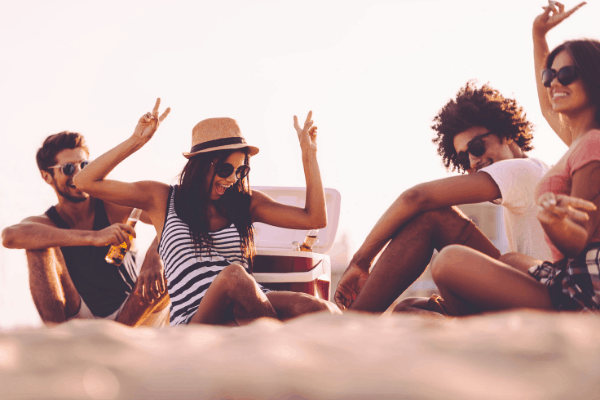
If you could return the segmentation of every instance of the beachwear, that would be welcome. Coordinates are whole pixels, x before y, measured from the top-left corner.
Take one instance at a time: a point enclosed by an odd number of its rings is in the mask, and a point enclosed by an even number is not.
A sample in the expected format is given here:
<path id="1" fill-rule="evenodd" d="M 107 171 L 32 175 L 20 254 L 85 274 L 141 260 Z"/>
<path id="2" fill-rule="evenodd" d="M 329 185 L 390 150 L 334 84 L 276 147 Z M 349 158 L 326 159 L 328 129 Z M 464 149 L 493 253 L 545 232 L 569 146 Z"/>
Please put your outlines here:
<path id="1" fill-rule="evenodd" d="M 600 161 L 600 130 L 592 130 L 583 136 L 578 143 L 572 145 L 565 155 L 561 159 L 549 172 L 545 178 L 540 182 L 536 199 L 544 193 L 551 192 L 558 194 L 570 195 L 571 191 L 573 174 L 578 170 L 593 161 Z M 547 236 L 545 236 L 546 241 L 549 245 L 552 253 L 552 258 L 541 258 L 544 260 L 551 259 L 556 262 L 564 257 L 562 253 L 557 249 Z M 596 233 L 592 238 L 597 237 Z"/>
<path id="2" fill-rule="evenodd" d="M 549 168 L 545 163 L 535 158 L 520 158 L 499 161 L 479 170 L 490 175 L 500 190 L 502 198 L 492 202 L 503 206 L 503 211 L 506 233 L 511 251 L 525 254 L 541 260 L 548 260 L 551 256 L 550 248 L 544 239 L 545 234 L 537 216 L 537 209 L 535 191 L 536 187 L 544 175 L 548 172 Z"/>
<path id="3" fill-rule="evenodd" d="M 248 270 L 248 262 L 243 256 L 241 250 L 241 242 L 239 233 L 233 224 L 215 232 L 208 232 L 212 242 L 209 248 L 203 247 L 199 252 L 194 247 L 194 240 L 188 225 L 180 219 L 175 210 L 175 190 L 171 185 L 164 227 L 158 250 L 165 266 L 165 275 L 168 282 L 168 290 L 171 301 L 171 326 L 188 323 L 195 313 L 207 289 L 221 271 L 229 265 L 236 263 Z M 265 294 L 271 291 L 259 285 Z"/>
<path id="4" fill-rule="evenodd" d="M 137 277 L 135 252 L 131 251 L 125 258 L 122 264 L 118 267 L 105 261 L 105 257 L 109 250 L 110 246 L 99 247 L 91 246 L 66 246 L 61 248 L 70 277 L 78 292 L 94 315 L 103 318 L 112 314 L 120 308 L 132 290 Z M 103 202 L 95 198 L 95 212 L 92 230 L 99 231 L 111 225 L 108 219 Z M 45 213 L 57 227 L 63 229 L 70 229 L 69 225 L 61 218 L 53 205 Z"/>
<path id="5" fill-rule="evenodd" d="M 564 259 L 556 263 L 547 262 L 529 269 L 529 274 L 549 288 L 550 296 L 553 306 L 559 311 L 600 311 L 600 278 L 599 274 L 600 262 L 600 243 L 590 243 L 577 257 Z"/>

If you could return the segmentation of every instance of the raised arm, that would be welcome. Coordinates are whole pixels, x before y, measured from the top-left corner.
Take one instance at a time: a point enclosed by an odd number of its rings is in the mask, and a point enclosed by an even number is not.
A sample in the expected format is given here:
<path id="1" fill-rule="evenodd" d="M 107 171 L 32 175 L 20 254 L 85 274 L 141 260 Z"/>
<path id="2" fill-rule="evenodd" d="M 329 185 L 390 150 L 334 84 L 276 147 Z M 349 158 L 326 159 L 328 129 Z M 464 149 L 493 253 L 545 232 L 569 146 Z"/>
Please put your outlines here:
<path id="1" fill-rule="evenodd" d="M 135 237 L 135 232 L 133 228 L 128 225 L 120 223 L 113 224 L 99 231 L 87 230 L 63 229 L 56 227 L 52 221 L 46 216 L 42 215 L 27 218 L 20 223 L 6 228 L 2 232 L 2 243 L 4 247 L 14 249 L 20 249 L 33 250 L 67 246 L 93 246 L 102 247 L 110 244 L 114 245 L 118 245 L 123 242 L 130 244 L 128 233 Z"/>
<path id="2" fill-rule="evenodd" d="M 158 111 L 161 99 L 157 99 L 153 112 L 145 114 L 141 117 L 131 137 L 104 154 L 91 163 L 74 177 L 73 181 L 76 186 L 94 197 L 123 206 L 139 208 L 149 213 L 151 219 L 156 210 L 164 212 L 163 204 L 168 194 L 168 186 L 159 182 L 147 181 L 128 183 L 105 179 L 108 174 L 121 162 L 139 149 L 152 138 L 159 125 L 170 112 L 168 107 L 160 117 Z M 160 222 L 153 219 L 154 227 L 162 226 Z"/>
<path id="3" fill-rule="evenodd" d="M 316 154 L 317 150 L 316 138 L 317 134 L 317 127 L 313 126 L 312 111 L 310 111 L 302 128 L 300 127 L 296 116 L 294 116 L 294 126 L 297 132 L 302 152 L 302 160 L 306 182 L 306 200 L 304 208 L 286 205 L 275 201 L 263 193 L 257 192 L 253 193 L 251 207 L 251 214 L 254 222 L 261 222 L 280 227 L 298 229 L 313 229 L 326 227 L 327 223 L 325 196 Z"/>
<path id="4" fill-rule="evenodd" d="M 566 12 L 564 5 L 558 2 L 549 1 L 549 6 L 544 7 L 544 12 L 538 16 L 534 20 L 532 32 L 533 37 L 535 76 L 539 102 L 541 109 L 543 115 L 551 127 L 564 143 L 568 146 L 572 143 L 571 133 L 568 127 L 562 124 L 558 113 L 553 110 L 548 93 L 547 89 L 542 82 L 542 72 L 545 68 L 545 62 L 549 53 L 549 49 L 546 38 L 546 33 L 587 3 L 583 2 Z"/>

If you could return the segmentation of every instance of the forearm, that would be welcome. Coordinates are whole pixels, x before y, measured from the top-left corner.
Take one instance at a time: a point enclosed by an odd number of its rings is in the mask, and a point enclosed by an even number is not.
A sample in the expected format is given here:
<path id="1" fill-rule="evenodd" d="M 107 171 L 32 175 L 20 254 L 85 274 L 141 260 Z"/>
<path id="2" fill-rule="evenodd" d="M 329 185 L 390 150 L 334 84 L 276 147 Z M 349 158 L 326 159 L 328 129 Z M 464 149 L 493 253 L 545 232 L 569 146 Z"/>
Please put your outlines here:
<path id="1" fill-rule="evenodd" d="M 546 112 L 550 111 L 551 106 L 546 89 L 543 85 L 542 80 L 542 72 L 545 68 L 545 61 L 549 53 L 549 47 L 546 38 L 546 33 L 536 31 L 534 28 L 533 33 L 534 61 L 536 85 L 538 94 L 538 98 L 542 112 L 545 116 Z"/>
<path id="2" fill-rule="evenodd" d="M 361 246 L 350 261 L 366 271 L 370 267 L 373 260 L 398 230 L 405 224 L 422 211 L 420 208 L 419 202 L 415 199 L 411 199 L 410 192 L 405 192 L 397 198 L 395 202 L 391 205 L 377 222 Z"/>
<path id="3" fill-rule="evenodd" d="M 311 150 L 307 150 L 302 153 L 302 158 L 306 182 L 306 198 L 305 209 L 309 217 L 309 219 L 315 228 L 323 228 L 327 226 L 327 219 L 325 195 L 320 172 L 319 166 L 317 161 L 316 152 Z"/>
<path id="4" fill-rule="evenodd" d="M 541 222 L 543 229 L 557 249 L 566 256 L 572 257 L 577 255 L 584 249 L 587 244 L 588 238 L 588 234 L 585 228 L 567 218 L 566 218 L 551 224 Z"/>
<path id="5" fill-rule="evenodd" d="M 158 267 L 162 268 L 160 257 L 158 253 L 158 237 L 155 238 L 148 249 L 147 249 L 145 257 L 142 265 L 140 270 L 148 269 L 152 269 Z"/>
<path id="6" fill-rule="evenodd" d="M 7 248 L 32 250 L 49 248 L 53 247 L 76 246 L 84 246 L 93 245 L 93 240 L 95 236 L 94 231 L 63 229 L 53 227 L 41 224 L 29 223 L 20 224 L 5 228 L 2 233 L 2 240 L 3 246 Z"/>
<path id="7" fill-rule="evenodd" d="M 75 176 L 73 180 L 74 184 L 79 188 L 93 195 L 95 191 L 101 189 L 102 185 L 102 180 L 119 164 L 125 159 L 142 147 L 144 143 L 133 137 L 131 137 L 126 140 L 112 149 L 102 155 Z"/>

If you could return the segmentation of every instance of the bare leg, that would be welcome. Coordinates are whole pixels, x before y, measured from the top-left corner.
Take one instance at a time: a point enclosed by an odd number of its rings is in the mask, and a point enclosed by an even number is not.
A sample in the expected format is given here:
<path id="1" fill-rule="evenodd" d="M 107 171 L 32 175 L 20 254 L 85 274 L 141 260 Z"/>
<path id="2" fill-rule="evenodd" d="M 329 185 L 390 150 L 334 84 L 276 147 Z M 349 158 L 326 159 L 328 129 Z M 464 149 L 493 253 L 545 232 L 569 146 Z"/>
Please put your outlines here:
<path id="1" fill-rule="evenodd" d="M 28 265 L 30 289 L 34 303 L 43 322 L 48 325 L 65 322 L 69 318 L 75 315 L 80 309 L 81 299 L 68 273 L 62 252 L 58 247 L 39 250 L 27 250 L 26 253 Z"/>
<path id="2" fill-rule="evenodd" d="M 543 261 L 527 255 L 521 253 L 515 252 L 511 252 L 503 255 L 498 260 L 509 265 L 518 270 L 527 274 L 530 267 L 540 265 Z"/>
<path id="3" fill-rule="evenodd" d="M 548 310 L 553 310 L 548 288 L 531 277 L 515 268 L 464 246 L 449 246 L 443 250 L 434 261 L 432 267 L 433 278 L 452 315 L 466 315 L 486 311 L 494 311 L 521 308 L 528 308 Z"/>
<path id="4" fill-rule="evenodd" d="M 413 315 L 427 316 L 444 319 L 446 318 L 445 315 L 428 309 L 429 298 L 421 297 L 416 297 L 412 298 L 407 298 L 398 303 L 394 308 L 392 313 L 415 314 Z"/>
<path id="5" fill-rule="evenodd" d="M 260 317 L 277 318 L 277 314 L 265 294 L 261 291 L 253 277 L 247 273 L 243 267 L 237 264 L 231 264 L 222 270 L 211 284 L 203 297 L 196 313 L 189 323 L 202 324 L 224 324 L 229 323 L 226 319 L 228 307 L 232 306 L 234 319 L 241 325 L 247 324 Z"/>
<path id="6" fill-rule="evenodd" d="M 159 312 L 170 305 L 170 299 L 167 290 L 151 303 L 145 298 L 138 294 L 140 292 L 138 289 L 138 284 L 136 281 L 136 285 L 127 300 L 123 308 L 116 321 L 132 327 L 138 326 L 153 313 Z"/>
<path id="7" fill-rule="evenodd" d="M 463 244 L 496 258 L 501 254 L 477 227 L 455 207 L 429 211 L 418 215 L 401 228 L 397 232 L 383 252 L 370 274 L 363 288 L 350 308 L 354 310 L 377 312 L 383 312 L 424 272 L 431 258 L 434 249 L 440 250 L 444 247 L 451 244 Z"/>
<path id="8" fill-rule="evenodd" d="M 320 299 L 305 293 L 286 291 L 276 291 L 265 294 L 271 303 L 276 312 L 279 319 L 284 321 L 306 314 L 318 312 L 328 312 L 331 314 L 342 314 L 340 310 L 334 303 Z"/>

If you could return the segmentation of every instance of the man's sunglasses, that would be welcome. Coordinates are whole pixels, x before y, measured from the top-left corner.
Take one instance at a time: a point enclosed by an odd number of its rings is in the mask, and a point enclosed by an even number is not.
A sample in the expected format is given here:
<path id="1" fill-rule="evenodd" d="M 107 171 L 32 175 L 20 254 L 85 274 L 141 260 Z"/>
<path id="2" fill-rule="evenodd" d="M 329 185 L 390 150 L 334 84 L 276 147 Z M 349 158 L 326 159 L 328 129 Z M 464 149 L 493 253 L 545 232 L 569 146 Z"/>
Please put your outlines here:
<path id="1" fill-rule="evenodd" d="M 556 77 L 561 85 L 566 86 L 574 82 L 579 77 L 577 70 L 575 66 L 566 66 L 561 68 L 557 71 L 553 69 L 546 69 L 542 71 L 542 82 L 544 86 L 549 88 L 551 85 L 551 83 Z"/>
<path id="2" fill-rule="evenodd" d="M 234 172 L 234 168 L 232 164 L 227 163 L 223 163 L 216 167 L 216 173 L 219 177 L 224 178 L 228 178 Z M 235 175 L 237 179 L 242 179 L 248 175 L 250 168 L 248 165 L 240 165 L 235 171 Z"/>
<path id="3" fill-rule="evenodd" d="M 54 166 L 48 167 L 50 169 L 59 168 L 65 176 L 70 176 L 75 172 L 77 163 L 68 162 L 63 164 Z M 80 170 L 86 167 L 90 162 L 89 160 L 84 160 L 79 163 Z"/>
<path id="4" fill-rule="evenodd" d="M 469 153 L 476 157 L 480 157 L 486 152 L 486 148 L 485 144 L 482 139 L 486 136 L 495 133 L 491 131 L 484 134 L 480 135 L 476 137 L 470 141 L 467 147 L 467 151 L 458 153 L 456 159 L 457 164 L 466 171 L 471 168 L 470 164 Z"/>

